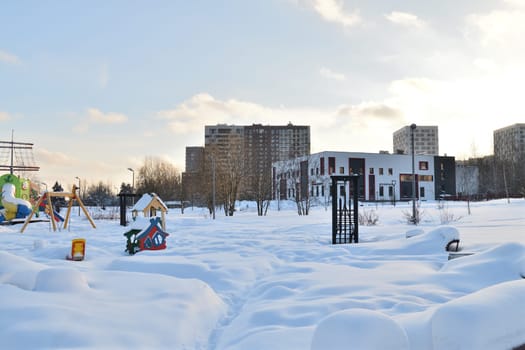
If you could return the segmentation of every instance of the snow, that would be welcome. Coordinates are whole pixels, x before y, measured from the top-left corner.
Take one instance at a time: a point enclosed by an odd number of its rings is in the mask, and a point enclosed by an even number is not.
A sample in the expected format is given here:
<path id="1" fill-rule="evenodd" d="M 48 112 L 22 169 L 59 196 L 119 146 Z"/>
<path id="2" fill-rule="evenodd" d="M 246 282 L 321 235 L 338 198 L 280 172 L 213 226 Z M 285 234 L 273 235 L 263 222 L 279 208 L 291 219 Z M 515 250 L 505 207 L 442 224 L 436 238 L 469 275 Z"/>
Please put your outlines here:
<path id="1" fill-rule="evenodd" d="M 387 348 L 400 350 L 404 350 L 408 349 L 408 339 L 405 331 L 394 319 L 380 312 L 364 309 L 349 309 L 334 313 L 322 320 L 316 328 L 313 338 L 311 350 L 323 350 L 327 349 L 336 350 L 345 350 L 350 347 L 356 349 L 373 349 L 381 350 Z"/>
<path id="2" fill-rule="evenodd" d="M 167 249 L 158 251 L 142 251 L 132 256 L 125 253 L 125 234 L 131 226 L 121 227 L 118 220 L 97 220 L 94 230 L 84 216 L 72 216 L 69 230 L 53 232 L 49 223 L 32 223 L 20 234 L 18 226 L 0 226 L 0 344 L 7 349 L 273 349 L 510 349 L 525 343 L 525 199 L 471 203 L 472 214 L 468 216 L 466 203 L 450 202 L 444 207 L 435 202 L 423 202 L 424 217 L 417 227 L 407 224 L 403 213 L 410 210 L 410 204 L 384 205 L 363 205 L 360 210 L 375 211 L 380 220 L 377 226 L 359 226 L 360 244 L 331 245 L 331 208 L 315 207 L 308 216 L 298 216 L 292 204 L 280 203 L 281 211 L 274 202 L 266 217 L 257 217 L 253 203 L 239 202 L 234 218 L 218 215 L 212 221 L 206 209 L 171 210 L 166 217 Z M 70 253 L 72 238 L 86 238 L 86 253 L 84 261 L 69 261 L 64 258 Z M 445 247 L 452 239 L 460 239 L 460 253 L 472 254 L 450 260 Z M 443 210 L 458 220 L 442 224 Z M 147 224 L 144 219 L 131 224 L 135 229 Z"/>

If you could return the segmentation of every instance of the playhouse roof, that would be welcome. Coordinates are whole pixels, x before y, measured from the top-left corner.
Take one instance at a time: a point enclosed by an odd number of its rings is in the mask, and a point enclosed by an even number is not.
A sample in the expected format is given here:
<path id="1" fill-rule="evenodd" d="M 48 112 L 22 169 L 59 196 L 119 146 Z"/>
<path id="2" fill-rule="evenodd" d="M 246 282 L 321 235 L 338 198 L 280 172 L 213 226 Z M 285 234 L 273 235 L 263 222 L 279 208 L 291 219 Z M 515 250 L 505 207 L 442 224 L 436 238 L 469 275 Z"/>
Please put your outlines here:
<path id="1" fill-rule="evenodd" d="M 156 217 L 158 218 L 151 218 L 149 221 L 148 225 L 144 227 L 141 231 L 142 232 L 137 233 L 137 239 L 148 236 L 152 231 L 152 230 L 155 226 L 156 230 L 153 232 L 157 232 L 160 234 L 164 237 L 166 237 L 170 235 L 162 229 L 160 225 L 160 218 Z"/>
<path id="2" fill-rule="evenodd" d="M 154 193 L 150 194 L 146 193 L 139 199 L 133 207 L 132 210 L 140 211 L 144 211 L 148 207 L 152 206 L 158 209 L 162 209 L 166 211 L 168 209 L 166 205 L 160 198 L 157 194 Z"/>

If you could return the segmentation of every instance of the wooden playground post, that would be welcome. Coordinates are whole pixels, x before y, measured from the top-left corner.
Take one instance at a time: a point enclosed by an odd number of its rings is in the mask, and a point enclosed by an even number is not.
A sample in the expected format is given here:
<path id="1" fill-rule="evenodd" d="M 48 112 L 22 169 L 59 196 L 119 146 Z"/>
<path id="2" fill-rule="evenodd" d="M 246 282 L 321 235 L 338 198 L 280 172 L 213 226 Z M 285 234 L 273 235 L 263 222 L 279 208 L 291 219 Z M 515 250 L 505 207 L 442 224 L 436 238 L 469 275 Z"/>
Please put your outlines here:
<path id="1" fill-rule="evenodd" d="M 49 213 L 54 231 L 57 229 L 55 219 L 54 211 L 51 199 L 54 197 L 64 197 L 69 198 L 68 208 L 66 214 L 64 221 L 64 228 L 67 228 L 68 223 L 70 218 L 71 210 L 74 200 L 76 200 L 86 216 L 92 227 L 96 229 L 96 226 L 79 196 L 77 196 L 76 191 L 79 188 L 74 184 L 70 193 L 66 192 L 46 192 L 41 196 L 37 202 L 36 207 L 37 211 L 43 200 L 47 199 L 46 207 Z M 28 224 L 30 223 L 31 219 L 34 214 L 34 209 L 27 218 L 20 232 L 23 233 Z"/>

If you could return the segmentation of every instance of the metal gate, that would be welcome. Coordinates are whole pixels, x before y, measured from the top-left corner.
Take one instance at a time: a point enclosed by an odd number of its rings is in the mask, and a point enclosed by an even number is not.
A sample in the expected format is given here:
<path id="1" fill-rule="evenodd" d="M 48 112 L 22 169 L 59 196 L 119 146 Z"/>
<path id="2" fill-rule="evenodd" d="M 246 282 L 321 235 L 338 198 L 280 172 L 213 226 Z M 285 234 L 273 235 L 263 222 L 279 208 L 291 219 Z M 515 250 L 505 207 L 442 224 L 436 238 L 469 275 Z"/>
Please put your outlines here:
<path id="1" fill-rule="evenodd" d="M 331 176 L 332 182 L 331 186 L 332 206 L 332 244 L 358 243 L 358 181 L 359 175 L 338 176 Z"/>

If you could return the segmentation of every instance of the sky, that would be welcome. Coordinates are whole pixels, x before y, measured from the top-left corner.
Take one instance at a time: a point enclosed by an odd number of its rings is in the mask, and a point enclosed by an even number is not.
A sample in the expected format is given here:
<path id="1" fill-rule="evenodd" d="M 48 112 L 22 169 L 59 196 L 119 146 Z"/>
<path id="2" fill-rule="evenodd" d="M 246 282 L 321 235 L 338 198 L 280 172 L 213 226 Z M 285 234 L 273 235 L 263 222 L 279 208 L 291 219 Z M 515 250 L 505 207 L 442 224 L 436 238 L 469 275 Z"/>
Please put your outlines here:
<path id="1" fill-rule="evenodd" d="M 34 143 L 34 158 L 41 171 L 32 176 L 50 185 L 58 181 L 66 188 L 80 179 L 87 183 L 106 182 L 115 188 L 134 180 L 130 169 L 138 170 L 147 157 L 157 157 L 170 162 L 184 172 L 185 146 L 204 146 L 204 126 L 220 123 L 246 125 L 253 123 L 311 125 L 311 152 L 330 151 L 375 152 L 392 149 L 392 133 L 405 125 L 438 125 L 440 153 L 461 159 L 492 154 L 493 130 L 524 121 L 521 102 L 525 73 L 525 0 L 445 0 L 437 2 L 405 1 L 292 0 L 146 1 L 50 1 L 0 2 L 0 140 Z"/>

